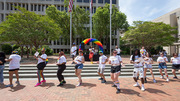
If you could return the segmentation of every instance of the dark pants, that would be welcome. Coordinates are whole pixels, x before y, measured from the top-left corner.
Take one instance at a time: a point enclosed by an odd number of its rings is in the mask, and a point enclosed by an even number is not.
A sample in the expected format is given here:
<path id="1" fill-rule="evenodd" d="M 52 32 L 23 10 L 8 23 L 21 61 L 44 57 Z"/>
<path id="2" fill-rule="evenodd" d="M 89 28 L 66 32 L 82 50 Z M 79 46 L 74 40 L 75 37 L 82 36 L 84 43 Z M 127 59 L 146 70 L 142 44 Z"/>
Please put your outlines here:
<path id="1" fill-rule="evenodd" d="M 64 65 L 59 65 L 58 67 L 57 76 L 59 80 L 60 83 L 63 79 L 64 81 L 64 76 L 62 74 L 65 69 L 66 69 L 66 65 L 62 64 Z"/>

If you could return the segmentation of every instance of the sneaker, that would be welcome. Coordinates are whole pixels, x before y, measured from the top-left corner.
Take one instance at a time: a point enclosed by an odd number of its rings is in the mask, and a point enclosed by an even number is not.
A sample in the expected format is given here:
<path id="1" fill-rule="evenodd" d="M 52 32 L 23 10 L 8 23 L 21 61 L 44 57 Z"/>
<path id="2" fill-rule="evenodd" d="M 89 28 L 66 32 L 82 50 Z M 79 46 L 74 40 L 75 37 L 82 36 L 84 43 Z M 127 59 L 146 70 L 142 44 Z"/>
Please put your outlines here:
<path id="1" fill-rule="evenodd" d="M 137 83 L 132 86 L 136 87 L 141 86 Z"/>
<path id="2" fill-rule="evenodd" d="M 38 83 L 34 86 L 36 87 L 42 84 L 40 83 L 42 82 Z"/>
<path id="3" fill-rule="evenodd" d="M 154 83 L 158 83 L 157 82 L 154 78 L 153 81 Z"/>
<path id="4" fill-rule="evenodd" d="M 117 87 L 114 83 L 112 86 L 113 87 Z"/>
<path id="5" fill-rule="evenodd" d="M 47 80 L 42 80 L 41 83 L 45 83 L 46 81 Z"/>
<path id="6" fill-rule="evenodd" d="M 18 81 L 14 82 L 18 85 L 20 85 L 20 82 Z"/>
<path id="7" fill-rule="evenodd" d="M 81 86 L 82 83 L 78 83 L 80 84 L 76 85 L 77 87 Z"/>
<path id="8" fill-rule="evenodd" d="M 141 88 L 142 91 L 145 91 L 145 89 L 143 85 Z"/>
<path id="9" fill-rule="evenodd" d="M 173 79 L 179 79 L 177 77 L 173 77 Z"/>
<path id="10" fill-rule="evenodd" d="M 93 64 L 93 62 L 90 63 Z"/>
<path id="11" fill-rule="evenodd" d="M 61 84 L 57 85 L 57 88 L 59 86 L 63 86 L 63 83 L 59 83 Z"/>
<path id="12" fill-rule="evenodd" d="M 161 79 L 164 79 L 164 76 L 160 76 Z"/>
<path id="13" fill-rule="evenodd" d="M 169 82 L 169 79 L 167 77 L 166 81 Z"/>
<path id="14" fill-rule="evenodd" d="M 116 94 L 119 94 L 120 93 L 120 89 L 117 89 Z"/>
<path id="15" fill-rule="evenodd" d="M 62 83 L 66 84 L 66 81 L 64 79 Z"/>
<path id="16" fill-rule="evenodd" d="M 146 77 L 144 80 L 145 83 L 147 83 Z"/>
<path id="17" fill-rule="evenodd" d="M 106 80 L 102 80 L 101 83 L 106 83 Z"/>
<path id="18" fill-rule="evenodd" d="M 99 78 L 98 80 L 103 80 L 103 78 Z"/>
<path id="19" fill-rule="evenodd" d="M 12 85 L 10 84 L 5 86 L 6 87 L 13 87 L 13 83 Z"/>

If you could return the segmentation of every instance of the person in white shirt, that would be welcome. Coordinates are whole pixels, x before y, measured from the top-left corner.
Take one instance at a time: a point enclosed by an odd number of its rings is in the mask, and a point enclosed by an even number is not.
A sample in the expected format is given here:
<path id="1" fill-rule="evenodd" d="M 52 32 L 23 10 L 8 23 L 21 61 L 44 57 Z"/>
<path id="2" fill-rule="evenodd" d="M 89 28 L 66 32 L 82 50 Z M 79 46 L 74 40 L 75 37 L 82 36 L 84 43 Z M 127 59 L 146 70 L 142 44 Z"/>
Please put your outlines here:
<path id="1" fill-rule="evenodd" d="M 152 69 L 153 59 L 151 58 L 151 54 L 148 52 L 146 52 L 146 55 L 144 59 L 144 73 L 145 83 L 147 83 L 146 75 L 147 69 L 149 69 L 151 74 L 153 78 L 153 82 L 156 83 L 156 82 Z"/>
<path id="2" fill-rule="evenodd" d="M 19 76 L 18 71 L 20 67 L 21 56 L 19 54 L 18 56 L 18 51 L 14 51 L 13 50 L 12 55 L 10 55 L 9 59 L 6 59 L 6 61 L 10 62 L 9 65 L 9 78 L 10 84 L 5 86 L 8 87 L 13 87 L 12 80 L 13 82 L 13 73 L 15 73 L 17 80 L 15 83 L 17 83 L 19 85 L 20 84 L 19 80 Z"/>
<path id="3" fill-rule="evenodd" d="M 73 60 L 74 61 L 75 55 L 76 57 L 77 48 L 74 42 L 73 45 L 71 49 L 71 56 Z M 75 62 L 72 62 L 73 65 L 74 63 Z"/>
<path id="4" fill-rule="evenodd" d="M 140 56 L 144 58 L 146 54 L 146 51 L 143 45 L 140 51 L 141 54 L 142 55 Z"/>
<path id="5" fill-rule="evenodd" d="M 46 66 L 46 63 L 45 62 L 47 58 L 47 55 L 45 53 L 45 48 L 41 48 L 43 49 L 41 51 L 42 55 L 37 57 L 35 56 L 33 57 L 37 60 L 38 60 L 37 66 L 38 70 L 37 73 L 38 79 L 38 83 L 34 86 L 36 87 L 40 85 L 42 84 L 40 83 L 45 83 L 46 81 L 43 74 L 43 71 Z M 41 82 L 41 77 L 43 79 Z"/>
<path id="6" fill-rule="evenodd" d="M 101 78 L 98 80 L 102 80 L 101 83 L 106 83 L 106 80 L 104 75 L 105 65 L 108 60 L 108 59 L 105 55 L 104 56 L 102 51 L 101 51 L 98 53 L 100 54 L 99 61 L 96 63 L 99 63 L 98 71 L 97 71 L 99 75 Z"/>
<path id="7" fill-rule="evenodd" d="M 119 55 L 120 57 L 121 53 L 120 55 L 121 50 L 120 47 L 119 49 L 117 45 L 115 50 L 117 51 L 117 55 Z"/>
<path id="8" fill-rule="evenodd" d="M 133 54 L 134 55 L 131 55 L 130 59 L 130 63 L 134 64 L 133 77 L 133 78 L 136 83 L 137 84 L 132 85 L 135 87 L 140 86 L 138 82 L 137 81 L 137 76 L 139 72 L 139 76 L 141 79 L 142 86 L 141 89 L 143 92 L 145 90 L 144 83 L 144 74 L 143 67 L 144 61 L 140 54 L 140 51 L 137 49 L 136 49 Z"/>
<path id="9" fill-rule="evenodd" d="M 76 63 L 75 68 L 75 73 L 78 78 L 78 82 L 79 82 L 77 86 L 78 87 L 79 85 L 80 87 L 82 83 L 81 74 L 83 68 L 83 64 L 85 61 L 83 54 L 83 52 L 81 49 L 79 52 L 79 56 L 76 57 L 74 61 L 75 65 Z"/>
<path id="10" fill-rule="evenodd" d="M 173 57 L 171 58 L 172 68 L 172 72 L 174 76 L 173 78 L 176 79 L 178 79 L 175 72 L 177 71 L 175 70 L 178 70 L 180 74 L 180 56 L 179 58 L 177 53 L 173 53 Z"/>
<path id="11" fill-rule="evenodd" d="M 93 58 L 94 52 L 94 48 L 91 46 L 89 50 L 89 58 L 91 62 L 92 65 L 93 63 Z"/>
<path id="12" fill-rule="evenodd" d="M 163 80 L 164 77 L 162 71 L 163 68 L 165 73 L 165 74 L 167 78 L 166 80 L 168 83 L 169 80 L 167 71 L 167 67 L 166 62 L 167 64 L 168 60 L 166 56 L 164 56 L 164 53 L 160 53 L 160 55 L 157 60 L 157 61 L 159 64 L 158 69 L 159 67 L 159 71 L 161 75 L 160 79 L 161 77 Z"/>
<path id="13" fill-rule="evenodd" d="M 60 84 L 56 86 L 64 86 L 62 85 L 67 82 L 64 80 L 64 76 L 62 74 L 63 72 L 66 68 L 66 57 L 64 56 L 64 52 L 63 51 L 59 52 L 59 57 L 57 61 L 58 71 L 57 72 L 57 76 L 60 83 Z"/>
<path id="14" fill-rule="evenodd" d="M 122 61 L 121 57 L 117 55 L 117 51 L 115 49 L 113 52 L 113 56 L 110 56 L 109 60 L 109 64 L 111 64 L 111 78 L 114 84 L 113 83 L 112 87 L 117 87 L 117 91 L 116 92 L 117 94 L 120 93 L 120 84 L 118 78 L 120 74 L 121 70 L 121 67 Z"/>

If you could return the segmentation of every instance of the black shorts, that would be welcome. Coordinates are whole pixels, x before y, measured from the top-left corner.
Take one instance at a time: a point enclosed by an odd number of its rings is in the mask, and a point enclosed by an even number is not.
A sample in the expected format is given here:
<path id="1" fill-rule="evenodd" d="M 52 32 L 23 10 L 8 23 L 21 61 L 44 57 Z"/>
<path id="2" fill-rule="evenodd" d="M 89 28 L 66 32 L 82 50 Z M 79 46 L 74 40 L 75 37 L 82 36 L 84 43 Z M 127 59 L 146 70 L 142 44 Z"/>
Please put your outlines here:
<path id="1" fill-rule="evenodd" d="M 178 69 L 179 71 L 180 67 L 180 64 L 172 64 L 172 69 Z"/>
<path id="2" fill-rule="evenodd" d="M 117 73 L 121 71 L 121 65 L 117 66 L 111 66 L 111 73 Z"/>
<path id="3" fill-rule="evenodd" d="M 10 71 L 20 70 L 18 69 L 20 68 L 18 68 L 9 70 Z"/>
<path id="4" fill-rule="evenodd" d="M 42 62 L 37 65 L 38 70 L 44 70 L 45 66 L 46 66 L 45 62 Z"/>

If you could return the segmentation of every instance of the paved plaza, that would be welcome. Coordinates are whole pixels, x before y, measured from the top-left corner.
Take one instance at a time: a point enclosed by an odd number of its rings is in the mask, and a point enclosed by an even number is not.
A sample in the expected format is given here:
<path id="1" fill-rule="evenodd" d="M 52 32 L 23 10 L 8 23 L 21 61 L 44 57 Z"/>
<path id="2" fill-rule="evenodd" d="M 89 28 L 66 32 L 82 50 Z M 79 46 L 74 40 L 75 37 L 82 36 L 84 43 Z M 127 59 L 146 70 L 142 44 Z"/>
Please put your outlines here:
<path id="1" fill-rule="evenodd" d="M 149 83 L 145 84 L 146 91 L 141 91 L 139 87 L 133 87 L 134 82 L 133 79 L 128 77 L 129 78 L 119 78 L 120 82 L 121 92 L 120 94 L 116 94 L 116 88 L 111 87 L 112 83 L 110 78 L 107 79 L 107 83 L 105 84 L 100 83 L 100 81 L 95 78 L 83 78 L 83 82 L 82 86 L 78 87 L 76 87 L 77 81 L 77 79 L 67 79 L 67 84 L 66 84 L 62 87 L 57 87 L 56 85 L 58 84 L 58 80 L 54 79 L 47 79 L 46 83 L 38 87 L 34 87 L 35 83 L 36 84 L 37 80 L 20 80 L 21 84 L 16 86 L 15 84 L 13 88 L 5 88 L 1 86 L 0 91 L 0 97 L 1 101 L 180 101 L 180 79 L 176 80 L 171 77 L 170 78 L 170 82 L 167 82 L 163 79 L 158 78 L 160 77 L 156 77 L 157 81 L 157 83 L 153 83 L 152 78 L 150 77 L 148 78 L 148 82 Z M 5 80 L 5 84 L 9 84 L 8 80 Z"/>

